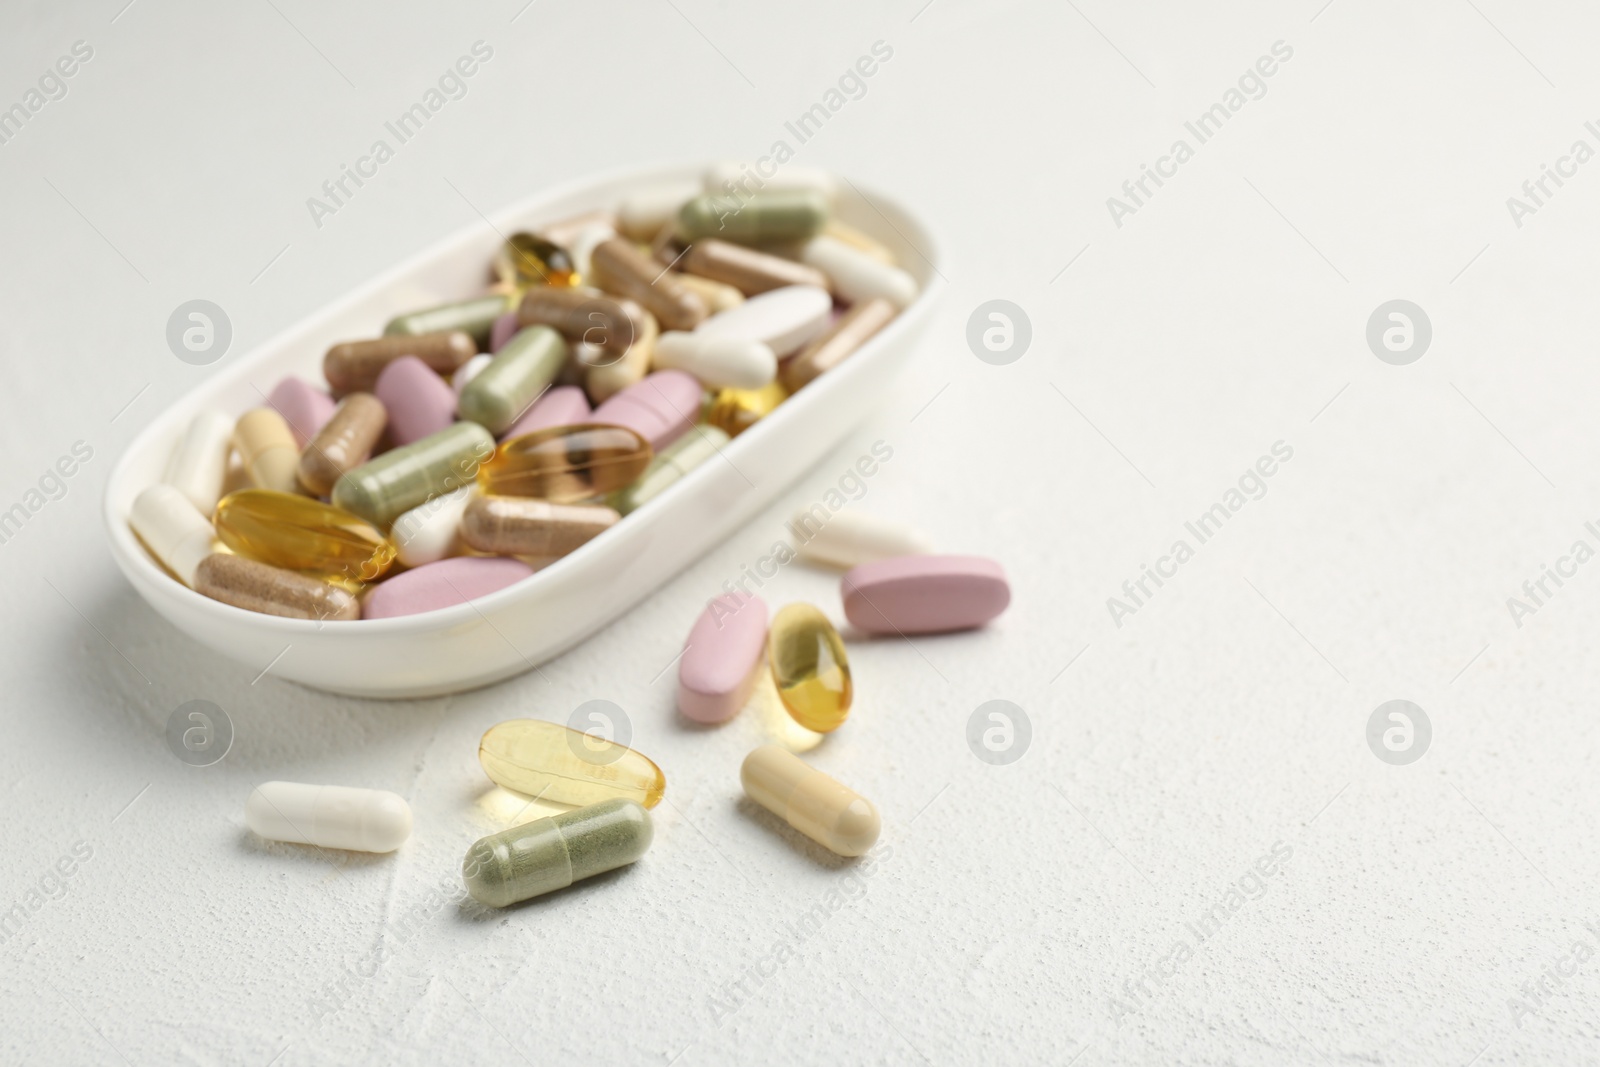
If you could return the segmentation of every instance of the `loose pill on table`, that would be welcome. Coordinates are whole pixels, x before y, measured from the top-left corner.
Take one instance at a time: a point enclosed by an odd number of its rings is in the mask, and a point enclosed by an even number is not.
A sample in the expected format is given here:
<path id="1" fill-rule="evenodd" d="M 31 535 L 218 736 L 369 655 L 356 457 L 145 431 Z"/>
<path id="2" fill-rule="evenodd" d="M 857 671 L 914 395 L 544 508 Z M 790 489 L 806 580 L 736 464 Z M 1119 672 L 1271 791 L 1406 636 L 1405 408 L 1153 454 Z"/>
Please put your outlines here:
<path id="1" fill-rule="evenodd" d="M 838 511 L 819 523 L 810 512 L 800 512 L 791 520 L 789 527 L 794 537 L 797 555 L 809 561 L 845 569 L 887 558 L 930 554 L 934 551 L 931 539 L 914 527 L 877 516 L 851 511 Z"/>
<path id="2" fill-rule="evenodd" d="M 688 636 L 680 662 L 677 707 L 686 718 L 711 725 L 731 719 L 744 707 L 754 688 L 762 662 L 767 632 L 768 608 L 759 597 L 736 593 L 715 597 L 697 619 Z"/>
<path id="3" fill-rule="evenodd" d="M 584 390 L 574 385 L 559 385 L 547 390 L 505 434 L 507 440 L 550 428 L 572 426 L 590 422 L 591 408 Z"/>
<path id="4" fill-rule="evenodd" d="M 282 617 L 315 620 L 349 621 L 359 619 L 361 614 L 359 602 L 351 593 L 324 580 L 228 553 L 215 553 L 202 560 L 196 572 L 194 589 L 205 596 L 246 610 Z"/>
<path id="5" fill-rule="evenodd" d="M 321 428 L 335 411 L 335 401 L 329 394 L 297 377 L 289 376 L 280 381 L 268 395 L 268 405 L 279 412 L 289 425 L 298 446 L 303 447 Z"/>
<path id="6" fill-rule="evenodd" d="M 768 744 L 751 751 L 741 766 L 741 780 L 745 793 L 756 803 L 785 821 L 790 827 L 838 855 L 852 857 L 863 855 L 877 842 L 881 827 L 880 816 L 871 802 L 779 746 Z"/>
<path id="7" fill-rule="evenodd" d="M 381 402 L 370 393 L 354 392 L 343 397 L 334 414 L 307 444 L 299 459 L 297 475 L 300 486 L 315 496 L 326 496 L 344 473 L 367 462 L 382 436 L 388 421 L 387 411 Z"/>
<path id="8" fill-rule="evenodd" d="M 658 453 L 635 483 L 611 494 L 606 501 L 622 515 L 629 514 L 646 504 L 702 464 L 713 458 L 731 440 L 725 432 L 713 426 L 695 426 L 687 433 Z"/>
<path id="9" fill-rule="evenodd" d="M 780 379 L 791 392 L 797 391 L 842 362 L 896 317 L 898 310 L 889 300 L 873 298 L 855 305 L 798 353 L 783 362 L 779 374 Z"/>
<path id="10" fill-rule="evenodd" d="M 616 523 L 621 516 L 611 507 L 579 504 L 558 504 L 529 497 L 476 495 L 470 499 L 462 517 L 460 529 L 464 542 L 478 551 L 504 555 L 552 559 L 567 555 Z"/>
<path id="11" fill-rule="evenodd" d="M 411 809 L 404 799 L 391 791 L 273 781 L 257 786 L 246 802 L 245 822 L 257 835 L 271 840 L 385 854 L 396 849 L 410 837 L 413 822 Z"/>
<path id="12" fill-rule="evenodd" d="M 209 515 L 220 497 L 226 476 L 234 429 L 233 421 L 219 411 L 203 410 L 194 417 L 173 452 L 165 469 L 162 481 L 181 491 L 202 514 Z"/>
<path id="13" fill-rule="evenodd" d="M 397 551 L 397 558 L 402 565 L 412 569 L 459 553 L 459 525 L 470 497 L 476 490 L 475 484 L 433 498 L 401 514 L 391 526 L 389 536 Z"/>
<path id="14" fill-rule="evenodd" d="M 470 382 L 460 394 L 457 409 L 461 417 L 478 423 L 497 435 L 510 428 L 557 377 L 568 358 L 570 349 L 560 333 L 548 326 L 531 326 L 521 331 L 496 354 L 491 364 Z"/>
<path id="15" fill-rule="evenodd" d="M 502 590 L 532 575 L 534 568 L 518 560 L 502 557 L 455 557 L 432 562 L 392 577 L 372 589 L 362 601 L 362 618 L 367 620 L 399 617 L 440 610 L 466 603 Z"/>
<path id="16" fill-rule="evenodd" d="M 757 389 L 773 381 L 777 373 L 777 359 L 772 349 L 760 341 L 703 335 L 697 332 L 672 332 L 661 333 L 655 347 L 654 364 L 657 368 L 682 370 L 695 376 L 702 384 L 711 389 L 728 388 Z"/>
<path id="17" fill-rule="evenodd" d="M 457 396 L 449 384 L 422 361 L 412 356 L 405 356 L 391 362 L 380 374 L 374 388 L 374 394 L 387 412 L 389 438 L 395 445 L 408 445 L 444 430 L 455 422 Z"/>
<path id="18" fill-rule="evenodd" d="M 920 555 L 886 559 L 856 566 L 841 578 L 841 591 L 846 617 L 854 627 L 869 633 L 924 634 L 979 628 L 1003 612 L 1010 603 L 1009 585 L 1001 565 L 992 560 L 976 556 Z"/>
<path id="19" fill-rule="evenodd" d="M 461 422 L 423 440 L 391 450 L 342 476 L 333 488 L 332 501 L 384 530 L 402 513 L 439 494 L 453 491 L 475 481 L 479 466 L 494 454 L 495 442 L 487 430 L 473 422 Z"/>
<path id="20" fill-rule="evenodd" d="M 515 232 L 504 242 L 495 256 L 494 269 L 500 280 L 517 286 L 542 285 L 569 287 L 579 285 L 579 278 L 568 251 L 547 237 L 526 232 Z"/>
<path id="21" fill-rule="evenodd" d="M 487 349 L 494 321 L 503 313 L 516 307 L 517 301 L 514 293 L 500 293 L 451 303 L 407 313 L 395 317 L 387 323 L 383 332 L 385 336 L 417 336 L 446 331 L 461 331 L 471 336 L 479 349 Z"/>
<path id="22" fill-rule="evenodd" d="M 792 260 L 714 238 L 706 238 L 693 243 L 677 262 L 677 268 L 689 275 L 729 285 L 748 297 L 775 289 L 797 284 L 825 288 L 829 287 L 829 279 L 820 269 Z M 725 310 L 724 306 L 712 310 Z"/>
<path id="23" fill-rule="evenodd" d="M 708 316 L 709 308 L 699 295 L 681 284 L 678 276 L 660 266 L 640 252 L 626 238 L 616 237 L 603 242 L 593 250 L 591 272 L 594 282 L 607 291 L 634 300 L 656 317 L 662 327 L 671 330 L 691 330 Z"/>
<path id="24" fill-rule="evenodd" d="M 821 235 L 810 240 L 801 248 L 801 261 L 823 272 L 831 281 L 833 291 L 845 302 L 853 303 L 876 298 L 886 299 L 900 309 L 913 302 L 919 290 L 915 279 L 903 269 L 883 262 L 834 237 Z"/>
<path id="25" fill-rule="evenodd" d="M 838 179 L 828 171 L 789 164 L 775 167 L 772 175 L 764 174 L 759 164 L 725 160 L 708 167 L 702 177 L 704 193 L 715 195 L 749 195 L 755 192 L 803 191 L 816 193 L 830 201 L 837 195 Z"/>
<path id="26" fill-rule="evenodd" d="M 651 815 L 635 801 L 614 798 L 568 812 L 518 825 L 475 842 L 466 853 L 462 867 L 464 886 L 477 902 L 493 907 L 504 907 L 567 887 L 573 883 L 633 863 L 643 856 L 654 838 Z"/>
<path id="27" fill-rule="evenodd" d="M 537 497 L 560 504 L 587 499 L 633 483 L 648 467 L 654 455 L 649 443 L 638 432 L 619 426 L 588 423 L 554 427 L 507 439 L 478 471 L 477 480 L 484 493 L 505 496 Z"/>
<path id="28" fill-rule="evenodd" d="M 633 191 L 622 200 L 617 213 L 616 226 L 618 232 L 637 240 L 649 240 L 668 222 L 675 218 L 683 205 L 701 192 L 700 182 L 678 182 Z"/>
<path id="29" fill-rule="evenodd" d="M 665 370 L 653 373 L 599 405 L 590 417 L 594 423 L 622 426 L 635 431 L 659 451 L 682 436 L 698 418 L 702 406 L 703 390 L 698 380 L 683 371 Z"/>
<path id="30" fill-rule="evenodd" d="M 818 287 L 798 285 L 774 290 L 750 298 L 738 306 L 707 318 L 694 332 L 705 336 L 754 341 L 766 344 L 780 358 L 788 356 L 827 330 L 832 318 L 832 298 L 826 290 Z"/>
<path id="31" fill-rule="evenodd" d="M 230 494 L 219 503 L 214 518 L 217 537 L 235 553 L 275 566 L 364 582 L 375 580 L 389 569 L 397 550 L 376 527 L 346 510 L 300 495 L 253 489 Z"/>
<path id="32" fill-rule="evenodd" d="M 781 701 L 792 718 L 802 726 L 817 733 L 827 733 L 839 728 L 847 720 L 853 700 L 853 683 L 846 649 L 835 628 L 817 608 L 807 603 L 791 603 L 780 609 L 772 621 L 769 633 L 768 654 L 771 673 Z"/>
<path id="33" fill-rule="evenodd" d="M 200 562 L 215 551 L 215 532 L 212 524 L 181 491 L 171 485 L 157 484 L 142 491 L 134 500 L 129 519 L 131 526 L 153 555 L 186 585 L 193 587 Z"/>
<path id="34" fill-rule="evenodd" d="M 757 193 L 751 196 L 702 195 L 684 204 L 677 216 L 678 234 L 686 241 L 715 237 L 747 244 L 766 244 L 805 240 L 818 234 L 829 217 L 828 199 L 814 190 L 786 190 Z"/>
<path id="35" fill-rule="evenodd" d="M 299 448 L 286 421 L 275 409 L 257 408 L 245 413 L 235 424 L 234 442 L 251 483 L 259 488 L 291 493 L 298 491 L 297 471 L 299 460 Z"/>
<path id="36" fill-rule="evenodd" d="M 650 808 L 657 805 L 664 794 L 666 779 L 657 765 L 642 753 L 594 734 L 542 720 L 520 719 L 499 723 L 482 735 L 478 758 L 488 777 L 501 787 L 556 803 L 579 805 L 621 796 Z"/>
<path id="37" fill-rule="evenodd" d="M 380 374 L 389 363 L 404 356 L 415 356 L 440 375 L 452 375 L 478 352 L 478 346 L 469 334 L 458 330 L 449 330 L 430 334 L 393 336 L 335 344 L 326 351 L 323 363 L 324 376 L 335 393 L 340 395 L 354 391 L 372 391 Z"/>
<path id="38" fill-rule="evenodd" d="M 758 421 L 773 412 L 790 395 L 781 383 L 774 381 L 758 389 L 723 388 L 715 394 L 705 416 L 706 423 L 722 430 L 731 437 L 736 437 Z"/>

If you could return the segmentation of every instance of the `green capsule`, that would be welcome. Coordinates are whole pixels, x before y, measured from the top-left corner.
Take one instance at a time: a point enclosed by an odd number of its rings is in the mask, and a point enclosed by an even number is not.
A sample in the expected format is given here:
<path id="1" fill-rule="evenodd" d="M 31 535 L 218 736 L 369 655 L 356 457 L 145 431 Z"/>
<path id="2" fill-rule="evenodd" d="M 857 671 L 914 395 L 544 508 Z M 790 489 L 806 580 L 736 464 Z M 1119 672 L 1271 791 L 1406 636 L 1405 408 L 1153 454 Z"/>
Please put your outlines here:
<path id="1" fill-rule="evenodd" d="M 830 214 L 827 198 L 815 191 L 788 190 L 758 193 L 748 197 L 705 195 L 689 201 L 680 209 L 678 228 L 680 238 L 687 241 L 711 237 L 747 244 L 765 244 L 806 240 L 820 233 Z"/>
<path id="2" fill-rule="evenodd" d="M 386 530 L 400 514 L 434 497 L 474 483 L 478 467 L 494 455 L 495 443 L 488 430 L 474 422 L 458 422 L 444 430 L 416 442 L 389 451 L 341 476 L 332 491 L 332 503 Z"/>
<path id="3" fill-rule="evenodd" d="M 657 454 L 643 473 L 633 484 L 610 495 L 607 502 L 622 515 L 629 514 L 682 478 L 694 468 L 712 457 L 731 440 L 729 435 L 720 428 L 706 425 L 697 425 Z"/>
<path id="4" fill-rule="evenodd" d="M 651 815 L 635 801 L 617 797 L 554 816 L 535 820 L 481 839 L 468 848 L 462 867 L 464 885 L 475 900 L 492 907 L 503 907 L 557 890 L 589 877 L 633 863 L 647 851 L 654 837 Z"/>
<path id="5" fill-rule="evenodd" d="M 567 361 L 569 350 L 564 338 L 548 325 L 529 326 L 517 333 L 482 371 L 470 381 L 459 397 L 458 412 L 462 418 L 478 423 L 497 435 L 505 433 L 560 373 Z"/>
<path id="6" fill-rule="evenodd" d="M 385 336 L 413 336 L 444 331 L 460 331 L 472 335 L 480 350 L 487 350 L 491 331 L 495 319 L 516 307 L 519 298 L 513 293 L 490 295 L 402 314 L 390 320 L 383 331 Z"/>

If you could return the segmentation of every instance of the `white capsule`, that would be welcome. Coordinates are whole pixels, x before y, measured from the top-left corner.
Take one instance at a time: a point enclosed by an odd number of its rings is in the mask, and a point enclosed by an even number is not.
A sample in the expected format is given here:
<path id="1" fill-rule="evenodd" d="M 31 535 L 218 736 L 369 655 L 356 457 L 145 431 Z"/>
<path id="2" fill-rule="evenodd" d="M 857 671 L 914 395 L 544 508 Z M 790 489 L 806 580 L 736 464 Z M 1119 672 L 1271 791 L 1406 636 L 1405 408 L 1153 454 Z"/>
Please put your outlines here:
<path id="1" fill-rule="evenodd" d="M 152 553 L 186 585 L 193 587 L 197 568 L 202 560 L 214 552 L 215 531 L 209 518 L 201 514 L 183 493 L 171 485 L 157 484 L 142 491 L 132 504 L 130 524 Z"/>
<path id="2" fill-rule="evenodd" d="M 571 240 L 567 246 L 567 251 L 575 269 L 581 279 L 588 279 L 592 271 L 592 253 L 597 246 L 605 241 L 617 236 L 616 230 L 603 223 L 594 223 L 583 228 Z"/>
<path id="3" fill-rule="evenodd" d="M 183 493 L 202 514 L 210 516 L 222 494 L 232 442 L 233 420 L 215 410 L 204 410 L 194 417 L 169 460 L 162 481 Z"/>
<path id="4" fill-rule="evenodd" d="M 918 287 L 915 279 L 905 270 L 885 263 L 834 237 L 821 235 L 811 239 L 802 247 L 800 257 L 803 262 L 827 274 L 833 284 L 834 291 L 844 300 L 853 304 L 881 296 L 902 309 L 916 298 Z"/>
<path id="5" fill-rule="evenodd" d="M 467 385 L 493 360 L 494 356 L 488 353 L 479 353 L 462 364 L 451 376 L 451 385 L 458 398 Z"/>
<path id="6" fill-rule="evenodd" d="M 617 214 L 617 228 L 622 234 L 636 240 L 647 241 L 653 238 L 667 222 L 673 220 L 684 203 L 701 194 L 700 182 L 689 182 L 678 184 L 656 186 L 636 191 L 623 199 Z"/>
<path id="7" fill-rule="evenodd" d="M 406 567 L 416 567 L 460 554 L 459 524 L 475 487 L 467 486 L 452 492 L 438 496 L 401 514 L 391 526 L 390 538 L 397 547 L 397 558 Z"/>
<path id="8" fill-rule="evenodd" d="M 837 194 L 838 182 L 834 175 L 822 169 L 786 165 L 776 166 L 772 175 L 764 175 L 758 165 L 731 161 L 713 164 L 703 175 L 704 192 L 713 195 L 749 196 L 756 193 L 780 191 L 811 191 L 819 193 L 832 201 Z"/>
<path id="9" fill-rule="evenodd" d="M 931 539 L 913 527 L 877 516 L 847 511 L 835 513 L 819 522 L 811 512 L 802 511 L 791 520 L 790 529 L 795 539 L 797 552 L 801 557 L 816 563 L 847 569 L 879 560 L 903 556 L 930 554 L 935 550 Z"/>
<path id="10" fill-rule="evenodd" d="M 823 332 L 829 325 L 832 315 L 832 298 L 826 290 L 809 285 L 794 285 L 780 288 L 749 298 L 741 304 L 706 318 L 694 331 L 698 336 L 760 342 L 767 345 L 778 358 L 786 357 Z"/>
<path id="11" fill-rule="evenodd" d="M 246 824 L 257 834 L 267 839 L 333 848 L 382 853 L 395 850 L 410 836 L 413 821 L 411 809 L 404 799 L 391 791 L 273 781 L 256 787 L 248 798 L 245 811 Z"/>
<path id="12" fill-rule="evenodd" d="M 762 342 L 728 337 L 705 336 L 695 332 L 670 331 L 659 335 L 653 354 L 653 364 L 656 369 L 678 369 L 692 374 L 708 388 L 714 390 L 723 388 L 754 389 L 769 384 L 777 375 L 777 359 L 772 349 Z"/>

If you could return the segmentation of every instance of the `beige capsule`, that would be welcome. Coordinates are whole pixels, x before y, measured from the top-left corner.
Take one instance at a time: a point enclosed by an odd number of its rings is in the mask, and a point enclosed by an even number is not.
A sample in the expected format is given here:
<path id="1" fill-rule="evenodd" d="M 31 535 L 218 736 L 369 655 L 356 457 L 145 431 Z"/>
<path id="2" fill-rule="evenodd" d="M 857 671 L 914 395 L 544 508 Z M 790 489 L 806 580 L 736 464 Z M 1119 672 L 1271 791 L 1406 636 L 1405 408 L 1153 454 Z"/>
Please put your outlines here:
<path id="1" fill-rule="evenodd" d="M 731 285 L 749 297 L 790 285 L 807 285 L 829 290 L 829 280 L 823 272 L 813 267 L 764 252 L 716 239 L 704 239 L 693 243 L 677 265 L 683 272 Z"/>
<path id="2" fill-rule="evenodd" d="M 571 552 L 619 521 L 620 514 L 610 507 L 591 505 L 560 505 L 536 498 L 477 495 L 470 500 L 461 521 L 461 537 L 472 548 L 500 555 L 558 558 Z"/>
<path id="3" fill-rule="evenodd" d="M 892 266 L 897 264 L 894 254 L 884 245 L 863 232 L 836 219 L 830 219 L 821 233 L 834 238 L 883 263 Z"/>
<path id="4" fill-rule="evenodd" d="M 519 328 L 542 325 L 554 328 L 574 345 L 588 345 L 614 352 L 626 351 L 641 331 L 647 312 L 632 300 L 621 300 L 591 287 L 568 287 L 534 286 L 526 292 L 517 312 Z"/>
<path id="5" fill-rule="evenodd" d="M 234 442 L 246 472 L 255 487 L 289 493 L 298 493 L 296 472 L 299 460 L 299 451 L 288 422 L 273 408 L 256 408 L 240 417 L 234 428 Z"/>
<path id="6" fill-rule="evenodd" d="M 361 465 L 369 459 L 387 424 L 387 414 L 383 404 L 369 392 L 354 392 L 346 395 L 329 420 L 307 444 L 299 459 L 297 474 L 300 485 L 316 496 L 329 496 L 333 486 L 344 473 Z"/>
<path id="7" fill-rule="evenodd" d="M 659 334 L 659 327 L 653 315 L 641 310 L 643 318 L 637 329 L 632 345 L 619 354 L 592 347 L 579 348 L 577 361 L 588 367 L 582 383 L 592 403 L 598 404 L 643 379 L 651 367 Z"/>
<path id="8" fill-rule="evenodd" d="M 899 313 L 895 305 L 883 298 L 874 298 L 854 306 L 842 316 L 825 332 L 780 366 L 779 379 L 787 391 L 794 392 L 837 365 L 888 324 Z"/>
<path id="9" fill-rule="evenodd" d="M 592 272 L 596 283 L 605 290 L 636 301 L 655 316 L 662 326 L 671 330 L 691 330 L 709 315 L 709 309 L 702 298 L 680 284 L 677 277 L 642 253 L 628 239 L 617 237 L 600 243 L 592 252 Z"/>
<path id="10" fill-rule="evenodd" d="M 405 355 L 415 356 L 446 378 L 479 351 L 471 334 L 462 331 L 444 331 L 411 336 L 399 335 L 335 344 L 324 355 L 323 373 L 336 396 L 358 391 L 372 392 L 379 374 L 391 362 Z"/>
<path id="11" fill-rule="evenodd" d="M 768 744 L 751 751 L 741 767 L 741 780 L 745 793 L 757 804 L 783 819 L 790 827 L 843 857 L 862 856 L 876 843 L 881 829 L 880 816 L 871 802 L 780 746 Z"/>
<path id="12" fill-rule="evenodd" d="M 745 301 L 745 294 L 734 286 L 695 274 L 679 273 L 678 280 L 683 286 L 700 295 L 707 304 L 713 315 L 739 305 Z"/>
<path id="13" fill-rule="evenodd" d="M 231 554 L 215 553 L 202 560 L 197 569 L 194 588 L 205 596 L 250 611 L 289 618 L 348 621 L 360 619 L 360 603 L 350 592 L 319 579 Z"/>

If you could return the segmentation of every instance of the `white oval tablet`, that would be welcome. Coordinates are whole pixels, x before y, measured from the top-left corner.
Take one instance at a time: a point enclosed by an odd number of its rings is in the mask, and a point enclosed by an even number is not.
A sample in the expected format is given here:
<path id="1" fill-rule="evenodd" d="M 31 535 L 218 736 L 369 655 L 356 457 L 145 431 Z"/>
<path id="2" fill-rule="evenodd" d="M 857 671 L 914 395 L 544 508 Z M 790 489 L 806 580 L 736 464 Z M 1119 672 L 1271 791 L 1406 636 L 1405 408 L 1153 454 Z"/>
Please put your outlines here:
<path id="1" fill-rule="evenodd" d="M 711 316 L 700 323 L 694 332 L 702 336 L 760 342 L 767 345 L 777 357 L 782 358 L 792 353 L 824 331 L 831 321 L 832 298 L 826 290 L 814 286 L 796 285 L 777 289 L 749 298 L 742 304 Z"/>
<path id="2" fill-rule="evenodd" d="M 804 245 L 800 254 L 802 262 L 821 271 L 829 277 L 834 289 L 844 301 L 854 304 L 880 296 L 900 308 L 908 306 L 916 297 L 918 289 L 915 279 L 905 270 L 883 262 L 834 237 L 822 235 L 813 238 Z"/>
<path id="3" fill-rule="evenodd" d="M 707 387 L 714 390 L 723 388 L 754 389 L 768 384 L 777 376 L 777 358 L 771 347 L 761 342 L 728 337 L 704 336 L 696 332 L 670 331 L 659 335 L 653 355 L 654 366 L 660 369 L 677 369 L 691 374 Z"/>

